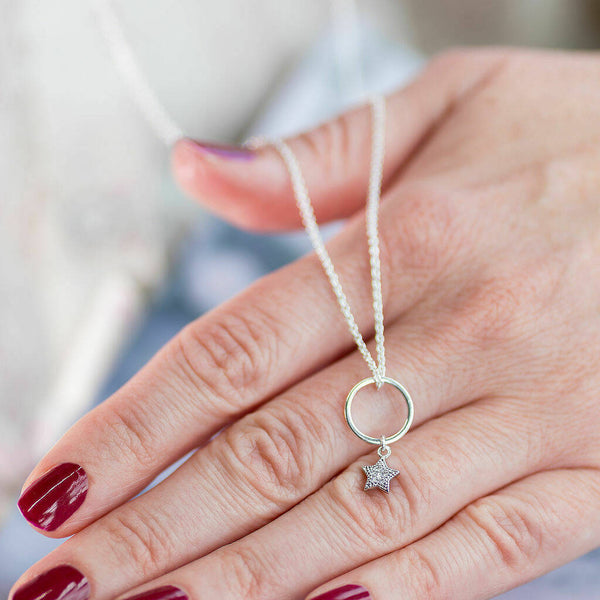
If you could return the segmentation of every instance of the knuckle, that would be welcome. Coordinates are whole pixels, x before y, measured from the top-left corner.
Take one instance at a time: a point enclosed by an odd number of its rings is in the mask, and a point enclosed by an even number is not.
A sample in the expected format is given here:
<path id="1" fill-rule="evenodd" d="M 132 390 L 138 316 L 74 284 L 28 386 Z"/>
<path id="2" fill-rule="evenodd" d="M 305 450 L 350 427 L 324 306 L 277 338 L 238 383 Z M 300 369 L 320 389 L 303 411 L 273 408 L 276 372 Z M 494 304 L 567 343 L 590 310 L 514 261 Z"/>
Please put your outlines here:
<path id="1" fill-rule="evenodd" d="M 306 147 L 312 159 L 322 166 L 329 173 L 347 173 L 348 156 L 354 151 L 353 144 L 353 134 L 352 117 L 353 113 L 344 113 L 333 119 L 328 121 L 311 131 L 301 134 L 297 138 L 297 144 Z"/>
<path id="2" fill-rule="evenodd" d="M 375 552 L 381 553 L 382 548 L 397 547 L 400 535 L 409 535 L 413 527 L 415 515 L 408 497 L 404 492 L 404 486 L 400 480 L 402 473 L 395 478 L 393 482 L 398 482 L 403 487 L 402 492 L 396 489 L 394 493 L 368 494 L 362 493 L 362 487 L 355 472 L 347 470 L 332 481 L 328 489 L 327 503 L 335 513 L 336 519 L 343 524 L 344 528 L 352 532 L 352 538 L 362 549 L 366 547 Z"/>
<path id="3" fill-rule="evenodd" d="M 410 589 L 415 598 L 426 598 L 432 600 L 440 598 L 446 598 L 445 589 L 443 585 L 442 576 L 436 563 L 431 557 L 413 545 L 411 545 L 396 553 L 393 567 L 395 571 L 401 574 L 403 581 L 408 582 L 407 589 Z"/>
<path id="4" fill-rule="evenodd" d="M 226 470 L 234 472 L 236 477 L 241 477 L 244 484 L 250 488 L 251 492 L 258 495 L 262 501 L 266 500 L 279 508 L 286 508 L 304 494 L 306 488 L 309 484 L 306 474 L 312 471 L 311 464 L 315 451 L 315 442 L 311 433 L 311 426 L 307 424 L 311 417 L 298 407 L 279 407 L 275 409 L 266 408 L 250 415 L 240 422 L 240 427 L 227 430 L 223 435 L 226 450 L 220 454 L 227 461 Z"/>
<path id="5" fill-rule="evenodd" d="M 250 600 L 262 598 L 266 597 L 270 585 L 268 577 L 268 570 L 262 562 L 257 552 L 239 546 L 227 549 L 221 563 L 225 573 L 225 580 L 229 589 L 232 593 L 232 597 L 242 598 Z"/>
<path id="6" fill-rule="evenodd" d="M 485 542 L 492 559 L 503 568 L 508 568 L 515 572 L 519 572 L 524 566 L 535 560 L 542 546 L 542 527 L 538 525 L 536 519 L 530 506 L 515 499 L 504 498 L 500 501 L 490 498 L 484 498 L 477 501 L 465 509 L 465 518 L 475 527 L 479 534 L 483 533 Z"/>
<path id="7" fill-rule="evenodd" d="M 154 577 L 162 565 L 169 562 L 175 551 L 172 539 L 167 527 L 161 526 L 161 515 L 154 519 L 147 511 L 143 513 L 129 505 L 125 510 L 117 511 L 108 519 L 102 530 L 107 538 L 108 546 L 116 556 L 117 564 L 125 564 L 132 565 L 143 577 Z"/>
<path id="8" fill-rule="evenodd" d="M 460 224 L 460 215 L 455 203 L 451 202 L 448 197 L 440 198 L 440 193 L 427 184 L 417 183 L 403 186 L 401 202 L 387 205 L 382 209 L 381 246 L 381 264 L 387 281 L 399 281 L 402 286 L 407 282 L 397 273 L 409 273 L 412 286 L 420 281 L 429 281 L 449 263 L 458 249 L 466 245 Z M 397 214 L 390 214 L 388 219 L 385 210 L 397 211 Z"/>
<path id="9" fill-rule="evenodd" d="M 268 378 L 277 341 L 277 333 L 272 331 L 272 326 L 257 307 L 241 312 L 219 311 L 218 317 L 199 320 L 185 327 L 176 339 L 175 359 L 186 380 L 192 383 L 194 388 L 204 394 L 209 405 L 211 400 L 217 401 L 216 412 L 221 415 L 225 409 L 235 415 L 244 405 L 249 391 Z"/>
<path id="10" fill-rule="evenodd" d="M 161 432 L 154 430 L 149 420 L 145 419 L 143 413 L 135 403 L 127 404 L 122 402 L 113 406 L 102 424 L 110 431 L 107 435 L 102 436 L 107 452 L 113 454 L 117 451 L 120 460 L 132 458 L 138 466 L 145 470 L 155 467 L 157 462 L 156 449 L 156 440 L 161 439 Z"/>
<path id="11" fill-rule="evenodd" d="M 561 284 L 562 266 L 551 261 L 534 259 L 529 263 L 523 263 L 500 275 L 490 275 L 486 273 L 470 288 L 460 293 L 459 304 L 454 325 L 459 329 L 468 340 L 483 348 L 492 347 L 516 340 L 526 343 L 524 332 L 538 330 L 556 325 L 556 314 L 551 308 Z"/>
<path id="12" fill-rule="evenodd" d="M 462 304 L 454 320 L 454 326 L 460 332 L 461 336 L 483 348 L 494 347 L 515 338 L 518 334 L 518 325 L 521 319 L 521 308 L 524 302 L 522 294 L 515 283 L 505 280 L 495 280 L 495 281 L 479 284 L 476 289 L 468 292 L 466 300 Z"/>

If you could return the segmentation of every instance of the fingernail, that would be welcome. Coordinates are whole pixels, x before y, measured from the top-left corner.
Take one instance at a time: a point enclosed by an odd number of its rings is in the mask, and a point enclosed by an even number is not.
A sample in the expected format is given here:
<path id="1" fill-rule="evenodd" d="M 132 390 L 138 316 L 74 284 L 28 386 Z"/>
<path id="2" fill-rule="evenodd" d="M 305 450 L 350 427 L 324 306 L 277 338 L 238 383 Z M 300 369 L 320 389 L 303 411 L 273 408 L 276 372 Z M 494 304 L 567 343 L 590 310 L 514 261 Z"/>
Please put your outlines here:
<path id="1" fill-rule="evenodd" d="M 24 491 L 18 501 L 18 506 L 25 518 L 33 525 L 45 531 L 53 531 L 65 522 L 81 505 L 85 499 L 88 488 L 88 478 L 83 468 L 77 464 L 69 463 L 64 463 L 55 467 L 33 483 Z"/>
<path id="2" fill-rule="evenodd" d="M 325 592 L 325 593 L 311 599 L 312 600 L 372 600 L 368 591 L 363 586 L 350 584 Z"/>
<path id="3" fill-rule="evenodd" d="M 208 153 L 222 158 L 236 160 L 249 160 L 255 157 L 255 153 L 251 150 L 244 147 L 203 142 L 187 139 L 190 143 L 202 152 Z"/>
<path id="4" fill-rule="evenodd" d="M 125 598 L 124 600 L 188 600 L 188 596 L 180 589 L 174 586 L 168 585 L 170 586 L 165 586 L 148 590 L 140 593 L 136 595 Z"/>
<path id="5" fill-rule="evenodd" d="M 87 579 L 79 570 L 67 565 L 63 565 L 43 573 L 28 583 L 18 589 L 13 595 L 12 600 L 88 600 L 90 593 L 90 587 Z"/>

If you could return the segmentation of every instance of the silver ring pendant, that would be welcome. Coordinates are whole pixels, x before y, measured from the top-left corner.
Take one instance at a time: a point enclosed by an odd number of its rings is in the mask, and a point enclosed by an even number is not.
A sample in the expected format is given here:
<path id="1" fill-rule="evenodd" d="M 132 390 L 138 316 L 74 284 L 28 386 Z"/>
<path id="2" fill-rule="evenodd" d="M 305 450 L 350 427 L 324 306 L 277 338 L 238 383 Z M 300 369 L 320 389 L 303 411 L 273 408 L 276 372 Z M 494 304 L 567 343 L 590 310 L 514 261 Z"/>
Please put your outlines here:
<path id="1" fill-rule="evenodd" d="M 371 384 L 375 385 L 376 381 L 374 377 L 368 377 L 358 382 L 350 391 L 346 399 L 345 408 L 345 417 L 349 427 L 360 439 L 371 444 L 378 445 L 382 445 L 382 436 L 378 437 L 369 436 L 360 431 L 353 420 L 351 412 L 352 403 L 357 393 L 363 388 Z M 388 377 L 382 377 L 383 383 L 390 385 L 400 392 L 407 406 L 407 416 L 402 428 L 392 435 L 384 437 L 385 445 L 393 443 L 402 438 L 409 430 L 412 424 L 414 415 L 414 408 L 412 400 L 407 390 L 397 381 Z"/>

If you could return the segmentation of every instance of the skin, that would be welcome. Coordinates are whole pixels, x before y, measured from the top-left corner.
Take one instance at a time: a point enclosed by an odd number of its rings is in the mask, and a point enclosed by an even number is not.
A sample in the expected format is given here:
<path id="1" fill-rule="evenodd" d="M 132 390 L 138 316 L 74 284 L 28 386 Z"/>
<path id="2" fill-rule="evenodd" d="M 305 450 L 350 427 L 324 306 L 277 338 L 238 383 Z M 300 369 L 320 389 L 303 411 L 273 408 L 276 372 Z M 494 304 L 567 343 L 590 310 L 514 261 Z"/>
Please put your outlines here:
<path id="1" fill-rule="evenodd" d="M 388 495 L 376 490 L 365 493 L 362 466 L 376 461 L 375 449 L 355 437 L 342 420 L 345 394 L 368 370 L 355 348 L 318 261 L 310 255 L 262 279 L 244 293 L 190 324 L 123 388 L 73 426 L 33 471 L 24 488 L 57 463 L 72 462 L 84 466 L 91 484 L 84 504 L 52 537 L 75 535 L 24 574 L 14 589 L 55 565 L 70 563 L 88 576 L 94 600 L 109 600 L 168 584 L 183 588 L 192 600 L 297 600 L 346 584 L 363 584 L 375 599 L 487 599 L 564 563 L 600 545 L 600 213 L 600 55 L 489 49 L 452 51 L 433 60 L 412 84 L 388 97 L 386 160 L 380 222 L 388 374 L 408 387 L 415 403 L 415 426 L 393 449 L 389 464 L 400 471 Z M 370 155 L 370 112 L 360 108 L 290 141 L 302 165 L 319 221 L 351 217 L 328 246 L 362 332 L 372 337 L 372 313 L 363 211 Z M 218 155 L 182 140 L 173 150 L 173 170 L 183 189 L 237 226 L 264 231 L 300 226 L 285 167 L 272 148 L 259 149 L 251 161 Z M 362 428 L 377 436 L 403 420 L 387 411 L 398 398 L 384 388 L 359 414 Z M 189 460 L 157 487 L 127 503 L 165 467 L 196 447 Z"/>

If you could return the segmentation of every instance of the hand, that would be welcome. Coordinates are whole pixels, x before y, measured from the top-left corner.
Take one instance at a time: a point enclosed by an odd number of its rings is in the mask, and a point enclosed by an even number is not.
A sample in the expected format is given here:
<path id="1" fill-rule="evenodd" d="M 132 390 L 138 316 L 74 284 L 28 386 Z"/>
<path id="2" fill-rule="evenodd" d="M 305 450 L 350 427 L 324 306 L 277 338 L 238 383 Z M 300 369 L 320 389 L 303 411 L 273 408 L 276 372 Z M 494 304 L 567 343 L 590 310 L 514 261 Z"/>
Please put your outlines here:
<path id="1" fill-rule="evenodd" d="M 600 215 L 600 55 L 493 50 L 451 52 L 433 60 L 414 83 L 389 98 L 385 183 L 380 219 L 388 374 L 405 384 L 415 401 L 415 426 L 393 449 L 389 464 L 400 471 L 388 494 L 364 491 L 361 465 L 374 463 L 375 450 L 354 436 L 343 421 L 343 401 L 350 388 L 369 373 L 354 345 L 318 261 L 311 255 L 261 280 L 246 292 L 189 325 L 121 390 L 74 425 L 33 471 L 19 505 L 49 536 L 74 536 L 24 574 L 15 587 L 14 600 L 106 600 L 161 588 L 153 600 L 272 600 L 309 598 L 394 600 L 492 597 L 600 545 Z M 353 216 L 329 247 L 362 332 L 372 335 L 369 274 L 363 216 L 370 155 L 370 111 L 362 107 L 290 142 L 299 158 L 320 221 Z M 259 231 L 299 226 L 287 172 L 273 148 L 253 152 L 201 146 L 183 140 L 174 149 L 174 170 L 183 188 L 230 221 Z M 392 428 L 379 408 L 387 393 L 372 397 L 361 418 L 362 429 L 377 435 Z M 194 448 L 199 448 L 178 470 L 145 494 L 133 498 L 163 469 Z"/>

